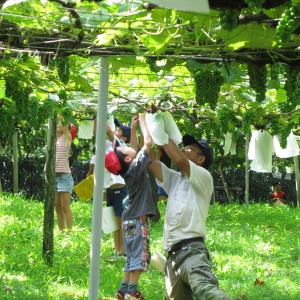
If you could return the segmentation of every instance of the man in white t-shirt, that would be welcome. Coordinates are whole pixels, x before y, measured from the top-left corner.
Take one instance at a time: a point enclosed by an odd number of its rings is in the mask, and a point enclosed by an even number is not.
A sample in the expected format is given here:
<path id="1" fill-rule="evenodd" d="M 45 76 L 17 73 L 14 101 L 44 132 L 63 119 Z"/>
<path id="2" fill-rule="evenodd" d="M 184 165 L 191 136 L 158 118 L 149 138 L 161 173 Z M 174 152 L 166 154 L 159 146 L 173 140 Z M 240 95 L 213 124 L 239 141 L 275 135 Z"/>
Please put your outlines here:
<path id="1" fill-rule="evenodd" d="M 169 168 L 157 160 L 150 165 L 150 169 L 156 177 L 157 184 L 163 188 L 169 196 L 167 204 L 164 227 L 163 237 L 164 249 L 167 254 L 167 260 L 165 269 L 166 279 L 166 288 L 167 292 L 166 299 L 183 299 L 187 300 L 198 299 L 231 300 L 232 298 L 219 288 L 218 278 L 212 273 L 212 264 L 209 253 L 204 241 L 206 234 L 206 229 L 205 224 L 209 209 L 213 190 L 213 180 L 208 170 L 213 158 L 213 152 L 207 143 L 203 141 L 197 141 L 192 135 L 185 135 L 182 139 L 184 146 L 182 150 L 170 139 L 168 143 L 163 148 L 172 161 L 181 169 L 181 172 L 176 171 Z"/>

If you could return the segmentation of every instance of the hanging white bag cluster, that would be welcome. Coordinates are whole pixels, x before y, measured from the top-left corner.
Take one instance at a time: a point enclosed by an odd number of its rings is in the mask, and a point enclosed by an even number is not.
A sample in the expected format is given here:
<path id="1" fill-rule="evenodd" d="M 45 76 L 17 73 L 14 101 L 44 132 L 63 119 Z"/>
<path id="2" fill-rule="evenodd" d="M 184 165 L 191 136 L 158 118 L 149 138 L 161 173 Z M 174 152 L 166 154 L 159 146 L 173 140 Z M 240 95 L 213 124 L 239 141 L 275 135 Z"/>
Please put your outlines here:
<path id="1" fill-rule="evenodd" d="M 154 143 L 161 146 L 167 144 L 170 138 L 177 145 L 182 142 L 182 136 L 179 130 L 175 121 L 172 116 L 169 112 L 158 112 L 154 113 L 146 113 L 146 121 L 149 132 L 152 138 Z"/>

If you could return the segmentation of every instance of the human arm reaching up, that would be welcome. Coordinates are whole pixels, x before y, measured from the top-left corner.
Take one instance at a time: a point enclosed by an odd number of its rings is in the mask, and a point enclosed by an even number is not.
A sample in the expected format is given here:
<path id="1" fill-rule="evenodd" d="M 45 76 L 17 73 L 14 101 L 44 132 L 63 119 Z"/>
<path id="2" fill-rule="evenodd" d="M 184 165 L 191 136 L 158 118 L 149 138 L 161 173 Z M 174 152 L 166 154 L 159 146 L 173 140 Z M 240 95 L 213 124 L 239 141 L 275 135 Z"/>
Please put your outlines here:
<path id="1" fill-rule="evenodd" d="M 137 152 L 139 147 L 138 146 L 137 131 L 137 127 L 139 123 L 139 117 L 138 115 L 134 115 L 132 118 L 131 125 L 131 131 L 130 144 L 131 148 L 132 148 Z"/>

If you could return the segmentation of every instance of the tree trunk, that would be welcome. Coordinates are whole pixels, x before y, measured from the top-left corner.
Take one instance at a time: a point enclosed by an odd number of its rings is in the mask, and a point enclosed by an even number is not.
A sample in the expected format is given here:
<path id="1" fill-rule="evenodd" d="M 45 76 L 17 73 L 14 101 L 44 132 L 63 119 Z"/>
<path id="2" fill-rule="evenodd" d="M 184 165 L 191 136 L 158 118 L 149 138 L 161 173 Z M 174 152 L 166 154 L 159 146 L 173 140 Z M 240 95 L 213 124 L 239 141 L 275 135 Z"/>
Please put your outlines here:
<path id="1" fill-rule="evenodd" d="M 56 114 L 53 119 L 49 118 L 48 125 L 49 125 L 47 137 L 47 152 L 46 157 L 45 180 L 45 191 L 44 214 L 44 219 L 43 242 L 43 256 L 45 261 L 48 266 L 52 266 L 53 264 L 54 245 L 53 240 L 54 216 L 55 190 L 55 168 L 56 146 Z"/>
<path id="2" fill-rule="evenodd" d="M 221 178 L 224 188 L 228 201 L 228 203 L 231 203 L 231 199 L 227 184 L 225 180 L 225 178 L 221 165 L 221 163 L 218 168 Z"/>

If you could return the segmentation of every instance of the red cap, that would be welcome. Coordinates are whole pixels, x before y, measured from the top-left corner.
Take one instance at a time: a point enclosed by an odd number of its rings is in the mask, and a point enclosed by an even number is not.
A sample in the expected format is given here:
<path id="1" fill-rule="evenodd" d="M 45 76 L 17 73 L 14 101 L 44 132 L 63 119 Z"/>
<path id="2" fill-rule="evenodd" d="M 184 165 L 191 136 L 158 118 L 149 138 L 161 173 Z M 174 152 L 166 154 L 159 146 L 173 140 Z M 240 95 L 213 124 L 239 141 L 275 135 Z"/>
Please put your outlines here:
<path id="1" fill-rule="evenodd" d="M 75 138 L 77 134 L 77 129 L 75 125 L 71 123 L 71 136 L 72 140 L 75 139 Z"/>
<path id="2" fill-rule="evenodd" d="M 115 152 L 113 151 L 111 151 L 105 155 L 105 168 L 111 173 L 115 175 L 119 175 L 118 172 L 122 169 L 118 158 Z"/>

